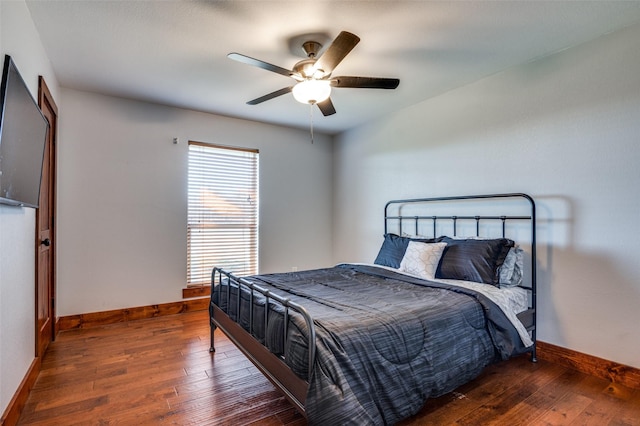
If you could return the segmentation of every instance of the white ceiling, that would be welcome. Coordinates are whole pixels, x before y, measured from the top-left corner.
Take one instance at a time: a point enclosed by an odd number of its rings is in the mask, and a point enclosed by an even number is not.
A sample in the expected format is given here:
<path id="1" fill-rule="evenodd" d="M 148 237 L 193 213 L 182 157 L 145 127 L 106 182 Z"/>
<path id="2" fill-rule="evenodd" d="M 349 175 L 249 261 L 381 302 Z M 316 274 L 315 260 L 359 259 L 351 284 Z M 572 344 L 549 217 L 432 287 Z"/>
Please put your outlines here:
<path id="1" fill-rule="evenodd" d="M 153 1 L 25 0 L 61 86 L 202 111 L 303 128 L 309 127 L 309 107 L 296 102 L 290 94 L 253 106 L 245 105 L 246 101 L 290 85 L 293 81 L 287 77 L 233 61 L 225 56 L 230 52 L 238 52 L 289 69 L 300 59 L 289 51 L 287 39 L 303 33 L 326 32 L 333 38 L 343 29 L 357 34 L 362 40 L 332 74 L 400 78 L 400 86 L 395 90 L 336 88 L 331 95 L 337 114 L 325 118 L 314 109 L 314 126 L 317 132 L 336 133 L 509 68 L 584 42 L 640 21 L 640 1 L 332 1 L 326 0 L 262 1 Z"/>

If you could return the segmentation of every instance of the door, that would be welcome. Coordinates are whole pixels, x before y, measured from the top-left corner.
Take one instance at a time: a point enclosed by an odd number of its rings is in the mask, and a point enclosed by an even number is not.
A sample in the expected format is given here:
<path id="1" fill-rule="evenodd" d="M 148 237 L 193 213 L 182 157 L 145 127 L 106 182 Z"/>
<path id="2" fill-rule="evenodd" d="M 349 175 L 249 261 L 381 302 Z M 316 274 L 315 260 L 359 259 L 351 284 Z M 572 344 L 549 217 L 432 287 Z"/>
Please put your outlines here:
<path id="1" fill-rule="evenodd" d="M 54 220 L 55 204 L 56 148 L 57 120 L 57 107 L 47 86 L 42 76 L 39 79 L 39 105 L 50 125 L 47 137 L 44 154 L 39 207 L 36 212 L 36 296 L 36 304 L 35 308 L 36 316 L 36 357 L 43 356 L 49 343 L 55 339 L 55 296 L 56 292 L 55 279 L 55 224 Z"/>

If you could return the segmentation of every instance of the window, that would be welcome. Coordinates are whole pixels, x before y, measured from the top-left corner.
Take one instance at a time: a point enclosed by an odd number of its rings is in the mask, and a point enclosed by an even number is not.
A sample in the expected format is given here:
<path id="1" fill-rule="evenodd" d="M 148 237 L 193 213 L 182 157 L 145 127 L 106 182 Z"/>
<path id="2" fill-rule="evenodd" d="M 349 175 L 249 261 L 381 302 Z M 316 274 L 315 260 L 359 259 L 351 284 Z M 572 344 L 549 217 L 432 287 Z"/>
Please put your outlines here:
<path id="1" fill-rule="evenodd" d="M 225 147 L 189 141 L 188 187 L 187 260 L 187 285 L 210 284 L 212 267 L 217 266 L 241 276 L 256 274 L 258 269 L 258 150 Z"/>

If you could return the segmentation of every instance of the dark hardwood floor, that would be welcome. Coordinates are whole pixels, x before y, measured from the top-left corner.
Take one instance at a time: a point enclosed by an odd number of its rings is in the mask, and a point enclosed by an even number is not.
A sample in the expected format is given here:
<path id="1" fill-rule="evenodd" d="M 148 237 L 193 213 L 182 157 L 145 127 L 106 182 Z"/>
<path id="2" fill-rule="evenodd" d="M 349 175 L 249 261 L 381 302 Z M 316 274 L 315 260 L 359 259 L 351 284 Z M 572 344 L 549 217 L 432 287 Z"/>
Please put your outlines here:
<path id="1" fill-rule="evenodd" d="M 223 335 L 217 335 L 215 355 L 209 354 L 209 332 L 207 311 L 201 311 L 60 333 L 44 357 L 40 374 L 19 420 L 19 425 L 138 425 L 142 424 L 215 425 L 263 424 L 268 425 L 304 425 L 305 421 L 282 396 Z M 534 365 L 524 356 L 488 367 L 479 378 L 452 393 L 428 401 L 420 413 L 401 425 L 640 425 L 640 390 L 627 388 L 567 368 L 542 361 Z"/>

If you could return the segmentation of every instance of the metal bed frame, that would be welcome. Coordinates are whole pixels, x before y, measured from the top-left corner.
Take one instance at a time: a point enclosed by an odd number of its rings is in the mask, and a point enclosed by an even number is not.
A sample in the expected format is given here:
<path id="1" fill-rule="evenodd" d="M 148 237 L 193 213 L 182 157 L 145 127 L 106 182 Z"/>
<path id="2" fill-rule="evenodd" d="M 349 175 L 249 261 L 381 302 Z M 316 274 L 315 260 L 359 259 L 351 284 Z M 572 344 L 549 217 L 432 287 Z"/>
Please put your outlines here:
<path id="1" fill-rule="evenodd" d="M 530 333 L 534 343 L 531 350 L 531 361 L 536 363 L 536 228 L 535 203 L 532 197 L 523 193 L 509 193 L 505 194 L 475 195 L 394 200 L 388 202 L 384 209 L 384 229 L 386 235 L 390 223 L 395 221 L 401 235 L 403 222 L 410 221 L 414 224 L 415 234 L 418 234 L 419 224 L 425 221 L 432 221 L 434 238 L 437 231 L 437 223 L 444 221 L 450 221 L 452 225 L 453 235 L 457 235 L 459 221 L 475 221 L 476 236 L 480 236 L 480 221 L 500 221 L 502 226 L 502 237 L 506 236 L 506 221 L 529 221 L 531 230 L 531 277 L 529 286 L 523 285 L 531 294 L 529 309 L 519 314 L 518 318 Z M 305 405 L 308 383 L 296 375 L 286 364 L 282 358 L 272 353 L 252 336 L 253 309 L 250 309 L 249 332 L 238 323 L 241 297 L 236 297 L 236 315 L 230 316 L 213 303 L 213 287 L 211 293 L 210 312 L 211 340 L 210 352 L 215 352 L 214 339 L 214 331 L 218 327 L 276 387 L 282 391 L 287 399 L 306 417 Z M 389 214 L 389 209 L 394 206 L 414 205 L 423 204 L 427 206 L 436 203 L 471 200 L 496 200 L 499 199 L 526 199 L 531 207 L 528 215 L 415 215 Z M 212 287 L 224 279 L 228 280 L 230 289 L 235 287 L 237 296 L 244 288 L 249 294 L 249 306 L 253 306 L 254 297 L 262 297 L 265 301 L 265 306 L 274 303 L 280 304 L 284 311 L 284 335 L 287 339 L 288 318 L 293 312 L 302 316 L 307 327 L 309 355 L 308 362 L 308 371 L 311 375 L 315 360 L 316 334 L 313 319 L 304 307 L 255 284 L 248 279 L 237 277 L 230 272 L 216 267 L 212 269 Z M 270 310 L 265 308 L 265 325 Z M 227 294 L 227 306 L 229 306 L 231 290 Z"/>

